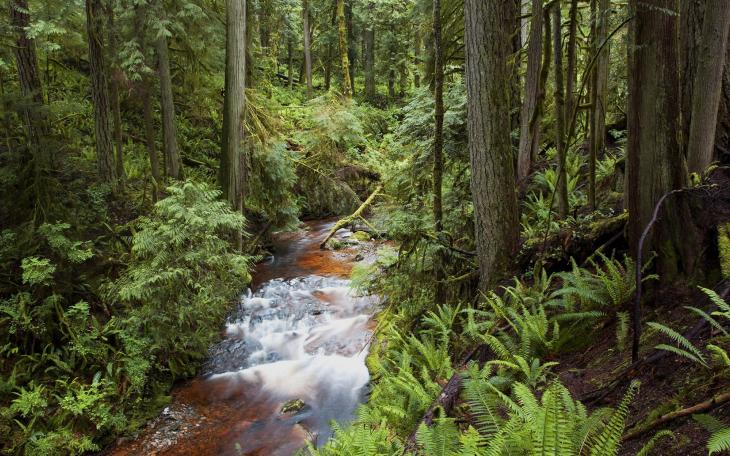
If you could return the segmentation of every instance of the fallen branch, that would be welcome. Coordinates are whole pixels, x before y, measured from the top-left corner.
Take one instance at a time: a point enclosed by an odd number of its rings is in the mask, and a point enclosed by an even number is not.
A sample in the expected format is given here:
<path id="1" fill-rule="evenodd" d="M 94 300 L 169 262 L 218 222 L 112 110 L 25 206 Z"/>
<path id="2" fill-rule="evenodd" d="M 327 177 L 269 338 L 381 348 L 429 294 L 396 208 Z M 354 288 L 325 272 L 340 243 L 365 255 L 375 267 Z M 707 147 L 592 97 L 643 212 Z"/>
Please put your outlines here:
<path id="1" fill-rule="evenodd" d="M 371 195 L 364 201 L 356 211 L 349 216 L 339 220 L 333 227 L 320 245 L 320 249 L 326 249 L 326 244 L 335 234 L 338 230 L 352 224 L 357 219 L 363 220 L 367 224 L 368 224 L 362 215 L 364 211 L 373 201 L 380 192 L 382 188 L 382 185 L 378 185 Z"/>
<path id="2" fill-rule="evenodd" d="M 665 423 L 684 417 L 698 413 L 708 411 L 726 402 L 730 401 L 730 391 L 728 391 L 717 395 L 708 400 L 704 401 L 693 406 L 672 412 L 663 415 L 654 421 L 623 436 L 622 441 L 626 441 L 634 439 L 640 436 L 646 432 L 655 428 Z"/>

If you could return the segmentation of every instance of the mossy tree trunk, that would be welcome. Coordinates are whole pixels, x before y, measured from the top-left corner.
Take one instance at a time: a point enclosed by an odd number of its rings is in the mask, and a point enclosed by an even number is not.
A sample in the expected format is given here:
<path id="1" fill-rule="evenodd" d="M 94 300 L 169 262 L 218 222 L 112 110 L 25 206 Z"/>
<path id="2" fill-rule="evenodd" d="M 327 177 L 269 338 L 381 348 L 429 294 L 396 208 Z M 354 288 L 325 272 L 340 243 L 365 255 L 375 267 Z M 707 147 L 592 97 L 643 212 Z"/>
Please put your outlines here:
<path id="1" fill-rule="evenodd" d="M 94 111 L 95 137 L 98 173 L 101 180 L 111 185 L 112 189 L 116 191 L 116 176 L 113 152 L 112 134 L 110 120 L 110 107 L 106 65 L 104 54 L 103 35 L 104 11 L 100 0 L 86 0 L 85 5 L 86 9 L 87 31 L 92 99 Z"/>
<path id="2" fill-rule="evenodd" d="M 244 135 L 246 56 L 246 0 L 226 0 L 227 21 L 226 28 L 226 55 L 224 111 L 220 176 L 224 196 L 235 210 L 242 212 L 244 207 L 245 172 L 247 164 L 246 157 L 242 147 Z"/>
<path id="3" fill-rule="evenodd" d="M 697 65 L 693 88 L 691 120 L 687 152 L 689 172 L 702 173 L 711 163 L 714 159 L 714 149 L 718 110 L 722 93 L 722 86 L 724 63 L 727 49 L 728 31 L 730 24 L 730 9 L 725 0 L 707 0 L 700 47 L 697 53 Z"/>
<path id="4" fill-rule="evenodd" d="M 543 12 L 542 0 L 533 0 L 530 27 L 530 31 L 527 52 L 527 72 L 525 78 L 525 85 L 521 116 L 520 140 L 518 154 L 517 179 L 522 182 L 530 172 L 533 160 L 538 153 L 540 140 L 539 121 L 540 80 L 542 52 Z"/>
<path id="5" fill-rule="evenodd" d="M 162 116 L 162 123 L 163 143 L 166 173 L 168 178 L 177 179 L 182 179 L 182 168 L 178 145 L 175 118 L 175 110 L 172 86 L 172 81 L 167 40 L 165 36 L 159 36 L 156 41 L 155 45 L 158 61 L 158 72 L 160 87 L 160 100 Z"/>
<path id="6" fill-rule="evenodd" d="M 309 0 L 302 0 L 303 35 L 304 45 L 304 57 L 305 77 L 308 97 L 312 96 L 313 87 L 312 80 L 312 67 L 310 23 Z"/>
<path id="7" fill-rule="evenodd" d="M 444 163 L 443 154 L 443 138 L 444 106 L 443 95 L 444 73 L 441 7 L 441 0 L 433 0 L 433 32 L 434 54 L 434 96 L 435 100 L 434 121 L 435 121 L 433 163 L 433 207 L 434 229 L 438 238 L 442 238 L 443 232 L 442 184 Z M 444 281 L 445 254 L 443 248 L 438 248 L 434 261 L 436 289 L 436 302 L 442 302 L 446 301 Z"/>
<path id="8" fill-rule="evenodd" d="M 347 36 L 347 28 L 345 14 L 345 0 L 337 0 L 336 10 L 339 45 L 339 49 L 342 77 L 342 93 L 345 98 L 351 98 L 352 94 L 352 82 L 351 82 L 349 58 L 348 54 L 349 52 Z"/>
<path id="9" fill-rule="evenodd" d="M 569 212 L 567 183 L 566 160 L 567 154 L 565 136 L 565 100 L 563 67 L 561 13 L 560 2 L 558 1 L 552 6 L 553 24 L 553 37 L 554 73 L 555 81 L 554 92 L 556 127 L 555 131 L 556 137 L 557 161 L 557 166 L 558 174 L 556 186 L 556 194 L 558 205 L 558 213 L 561 218 L 565 218 Z"/>
<path id="10" fill-rule="evenodd" d="M 487 291 L 507 274 L 517 248 L 519 231 L 514 228 L 519 226 L 514 164 L 511 150 L 509 104 L 510 72 L 508 61 L 512 24 L 508 19 L 510 6 L 500 0 L 466 0 L 465 5 L 466 78 L 468 111 L 468 145 L 472 170 L 471 187 L 475 217 L 475 234 L 480 272 L 480 290 Z"/>
<path id="11" fill-rule="evenodd" d="M 678 11 L 679 3 L 675 0 L 631 0 L 630 5 L 634 19 L 632 23 L 632 42 L 629 59 L 629 106 L 626 198 L 629 214 L 629 238 L 632 252 L 636 252 L 642 232 L 650 220 L 657 204 L 665 194 L 685 186 L 687 182 L 685 159 L 680 146 L 680 103 L 679 98 L 680 84 L 678 66 L 679 59 L 677 15 L 666 12 Z M 661 218 L 644 244 L 644 258 L 649 250 L 658 253 L 657 264 L 662 280 L 671 281 L 681 274 L 691 274 L 695 256 L 688 247 L 692 245 L 691 220 L 679 194 L 668 197 L 661 209 Z"/>

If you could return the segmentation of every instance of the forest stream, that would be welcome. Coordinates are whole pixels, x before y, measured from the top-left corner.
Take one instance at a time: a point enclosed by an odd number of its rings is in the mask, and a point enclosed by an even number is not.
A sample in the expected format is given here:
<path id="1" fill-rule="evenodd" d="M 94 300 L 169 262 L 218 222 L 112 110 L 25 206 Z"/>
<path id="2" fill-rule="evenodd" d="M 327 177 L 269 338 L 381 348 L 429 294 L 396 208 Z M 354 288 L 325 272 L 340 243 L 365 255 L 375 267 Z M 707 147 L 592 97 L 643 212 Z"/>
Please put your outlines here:
<path id="1" fill-rule="evenodd" d="M 222 341 L 213 346 L 201 376 L 173 390 L 171 404 L 134 440 L 121 443 L 109 453 L 116 456 L 157 454 L 164 455 L 291 455 L 309 441 L 322 445 L 329 437 L 331 420 L 343 423 L 349 420 L 368 392 L 369 373 L 364 362 L 373 328 L 371 318 L 377 299 L 370 296 L 359 296 L 350 287 L 349 274 L 355 262 L 374 260 L 374 243 L 354 241 L 351 231 L 341 229 L 335 238 L 347 248 L 337 251 L 319 250 L 319 244 L 335 222 L 330 220 L 306 223 L 307 230 L 276 236 L 275 254 L 257 266 L 251 287 L 242 296 L 234 312 L 229 316 Z"/>

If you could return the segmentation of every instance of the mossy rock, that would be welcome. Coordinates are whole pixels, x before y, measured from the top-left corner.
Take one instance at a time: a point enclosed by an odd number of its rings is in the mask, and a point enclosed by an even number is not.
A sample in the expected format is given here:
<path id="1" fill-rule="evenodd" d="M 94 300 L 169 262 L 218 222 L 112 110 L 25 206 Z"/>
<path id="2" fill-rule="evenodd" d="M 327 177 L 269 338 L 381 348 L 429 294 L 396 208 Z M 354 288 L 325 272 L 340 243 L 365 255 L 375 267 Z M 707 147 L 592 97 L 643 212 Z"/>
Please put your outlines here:
<path id="1" fill-rule="evenodd" d="M 348 244 L 344 242 L 335 239 L 331 239 L 327 242 L 326 247 L 331 250 L 340 250 L 346 247 Z"/>
<path id="2" fill-rule="evenodd" d="M 367 242 L 371 240 L 371 235 L 368 233 L 364 231 L 357 231 L 351 236 L 356 240 L 362 242 Z"/>
<path id="3" fill-rule="evenodd" d="M 280 411 L 282 414 L 286 414 L 290 413 L 294 414 L 299 412 L 303 410 L 307 405 L 300 399 L 294 399 L 288 401 L 282 405 Z"/>

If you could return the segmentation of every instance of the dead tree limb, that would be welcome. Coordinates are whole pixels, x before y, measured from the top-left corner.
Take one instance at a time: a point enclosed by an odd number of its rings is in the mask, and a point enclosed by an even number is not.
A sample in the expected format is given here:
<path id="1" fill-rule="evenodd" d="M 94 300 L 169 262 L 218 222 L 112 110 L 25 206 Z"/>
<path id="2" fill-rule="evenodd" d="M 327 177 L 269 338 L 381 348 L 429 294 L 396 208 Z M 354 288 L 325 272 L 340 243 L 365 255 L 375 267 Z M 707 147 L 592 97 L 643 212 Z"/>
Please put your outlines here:
<path id="1" fill-rule="evenodd" d="M 686 408 L 665 414 L 654 421 L 631 432 L 623 436 L 622 441 L 626 441 L 634 439 L 651 430 L 665 423 L 684 417 L 698 413 L 708 411 L 726 402 L 730 401 L 730 391 L 718 394 L 707 400 Z"/>
<path id="2" fill-rule="evenodd" d="M 335 234 L 338 230 L 352 224 L 355 220 L 360 219 L 369 225 L 369 224 L 364 218 L 362 214 L 373 201 L 382 189 L 382 185 L 378 185 L 371 195 L 365 200 L 355 212 L 348 216 L 337 221 L 326 237 L 320 245 L 320 249 L 326 249 L 326 244 Z"/>
<path id="3" fill-rule="evenodd" d="M 645 240 L 654 224 L 658 220 L 659 212 L 663 203 L 669 196 L 684 190 L 685 189 L 676 189 L 664 194 L 657 203 L 654 209 L 652 218 L 643 230 L 638 243 L 636 255 L 636 293 L 633 317 L 632 362 L 636 363 L 639 358 L 639 347 L 641 332 L 641 318 L 642 310 L 641 306 L 642 286 L 642 253 Z"/>

